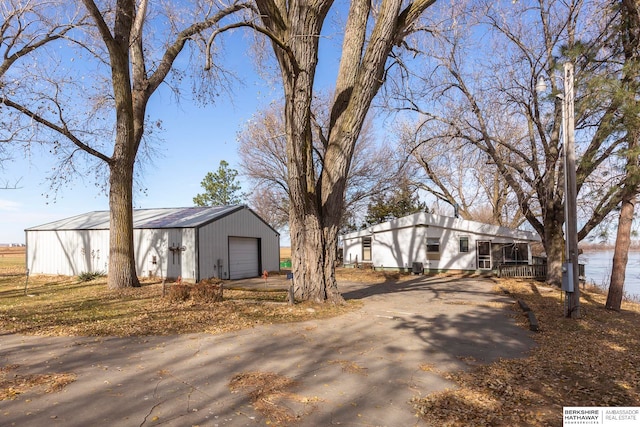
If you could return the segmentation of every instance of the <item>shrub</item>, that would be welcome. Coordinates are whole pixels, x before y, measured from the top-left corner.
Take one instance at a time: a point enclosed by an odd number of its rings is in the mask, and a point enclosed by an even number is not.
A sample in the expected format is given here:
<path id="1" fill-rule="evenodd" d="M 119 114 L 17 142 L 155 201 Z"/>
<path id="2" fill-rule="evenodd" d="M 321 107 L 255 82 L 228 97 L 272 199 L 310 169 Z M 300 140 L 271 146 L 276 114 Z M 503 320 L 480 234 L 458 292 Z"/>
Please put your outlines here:
<path id="1" fill-rule="evenodd" d="M 223 287 L 222 282 L 213 280 L 204 280 L 194 285 L 191 290 L 191 296 L 194 301 L 201 302 L 217 302 L 222 301 L 223 297 Z"/>
<path id="2" fill-rule="evenodd" d="M 105 276 L 105 273 L 101 271 L 93 271 L 91 272 L 81 272 L 78 276 L 79 281 L 82 282 L 86 282 L 94 280 L 101 277 Z"/>
<path id="3" fill-rule="evenodd" d="M 183 302 L 189 299 L 191 291 L 191 287 L 187 284 L 179 283 L 174 284 L 170 285 L 168 295 L 169 301 L 179 302 Z"/>

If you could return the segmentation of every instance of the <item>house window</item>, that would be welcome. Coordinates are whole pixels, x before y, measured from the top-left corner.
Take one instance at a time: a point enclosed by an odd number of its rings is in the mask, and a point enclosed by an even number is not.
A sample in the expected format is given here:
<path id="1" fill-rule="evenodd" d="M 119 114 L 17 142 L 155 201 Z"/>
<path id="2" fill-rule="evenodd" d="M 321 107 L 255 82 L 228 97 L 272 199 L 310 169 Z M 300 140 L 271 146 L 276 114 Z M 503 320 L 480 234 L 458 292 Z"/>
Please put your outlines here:
<path id="1" fill-rule="evenodd" d="M 465 236 L 464 237 L 460 237 L 459 242 L 459 251 L 462 253 L 468 253 L 469 251 L 469 237 Z"/>
<path id="2" fill-rule="evenodd" d="M 371 237 L 363 237 L 362 240 L 362 260 L 365 261 L 370 261 L 371 259 L 371 241 L 372 241 Z"/>
<path id="3" fill-rule="evenodd" d="M 505 245 L 503 248 L 503 258 L 505 263 L 528 263 L 528 247 L 526 243 L 515 243 L 513 244 Z"/>
<path id="4" fill-rule="evenodd" d="M 435 253 L 439 253 L 440 251 L 440 242 L 439 238 L 427 238 L 427 252 Z"/>

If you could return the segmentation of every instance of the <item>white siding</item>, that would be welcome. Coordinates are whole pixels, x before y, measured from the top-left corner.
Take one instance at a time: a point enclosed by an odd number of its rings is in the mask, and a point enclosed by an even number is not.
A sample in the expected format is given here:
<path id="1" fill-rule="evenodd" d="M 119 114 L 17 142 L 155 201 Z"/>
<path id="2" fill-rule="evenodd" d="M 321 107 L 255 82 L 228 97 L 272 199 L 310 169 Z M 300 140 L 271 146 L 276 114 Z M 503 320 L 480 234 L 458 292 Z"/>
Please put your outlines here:
<path id="1" fill-rule="evenodd" d="M 452 218 L 420 213 L 371 227 L 368 229 L 343 235 L 343 259 L 346 264 L 352 264 L 356 261 L 363 263 L 362 242 L 363 237 L 371 237 L 371 262 L 373 267 L 411 269 L 414 262 L 422 262 L 425 269 L 433 271 L 444 270 L 477 270 L 476 243 L 483 240 L 490 241 L 494 244 L 499 243 L 528 242 L 536 239 L 532 233 Z M 427 240 L 439 239 L 439 253 L 427 252 Z M 460 252 L 460 237 L 468 238 L 469 252 Z"/>
<path id="2" fill-rule="evenodd" d="M 168 230 L 156 229 L 148 229 L 142 230 L 136 229 L 134 232 L 134 239 L 136 266 L 136 272 L 141 277 L 151 277 L 166 278 L 169 260 L 168 249 L 170 242 L 168 242 Z"/>
<path id="3" fill-rule="evenodd" d="M 108 240 L 109 234 L 107 230 L 60 230 L 58 231 L 27 231 L 26 235 L 27 245 L 27 264 L 30 274 L 55 274 L 73 276 L 85 272 L 106 272 L 108 265 L 109 244 Z"/>
<path id="4" fill-rule="evenodd" d="M 184 280 L 196 281 L 196 261 L 195 230 L 190 228 L 182 229 L 134 229 L 134 243 L 136 250 L 136 266 L 137 274 L 141 277 L 159 277 L 173 280 L 180 277 Z"/>
<path id="5" fill-rule="evenodd" d="M 229 246 L 228 242 L 230 237 L 255 238 L 258 243 L 259 272 L 263 270 L 274 271 L 279 270 L 279 235 L 250 210 L 243 207 L 200 227 L 134 229 L 134 243 L 136 270 L 139 277 L 147 277 L 151 276 L 174 279 L 179 276 L 190 281 L 212 277 L 229 278 Z M 27 255 L 27 266 L 32 274 L 56 274 L 73 276 L 85 272 L 108 272 L 109 244 L 109 231 L 105 229 L 73 230 L 60 230 L 53 228 L 59 224 L 46 224 L 42 229 L 30 229 L 26 231 Z M 102 213 L 91 213 L 86 216 L 92 218 L 99 217 L 104 220 Z M 84 216 L 78 216 L 76 222 L 82 225 Z M 182 247 L 183 250 L 170 250 Z"/>
<path id="6" fill-rule="evenodd" d="M 371 262 L 374 267 L 412 269 L 413 262 L 421 262 L 426 270 L 476 270 L 475 242 L 477 237 L 468 233 L 462 233 L 451 230 L 432 227 L 416 227 L 385 231 L 373 234 L 372 239 L 372 258 Z M 344 239 L 344 262 L 348 264 L 353 263 L 357 255 L 360 263 L 362 259 L 361 250 L 361 243 L 362 237 Z M 427 252 L 427 238 L 439 238 L 440 253 Z M 460 236 L 469 237 L 469 252 L 461 253 L 459 249 Z"/>
<path id="7" fill-rule="evenodd" d="M 200 279 L 214 277 L 225 279 L 229 279 L 229 256 L 228 237 L 250 237 L 259 239 L 260 257 L 260 270 L 279 271 L 279 235 L 248 209 L 243 209 L 200 228 L 198 238 L 200 275 Z"/>

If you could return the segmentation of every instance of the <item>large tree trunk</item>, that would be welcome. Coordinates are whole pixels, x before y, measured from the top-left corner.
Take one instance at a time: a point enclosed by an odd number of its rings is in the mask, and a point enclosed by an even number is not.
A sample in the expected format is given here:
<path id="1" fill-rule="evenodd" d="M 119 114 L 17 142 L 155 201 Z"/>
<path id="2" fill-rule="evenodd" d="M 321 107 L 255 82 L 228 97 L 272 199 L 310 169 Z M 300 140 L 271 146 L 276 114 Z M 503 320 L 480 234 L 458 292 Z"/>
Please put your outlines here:
<path id="1" fill-rule="evenodd" d="M 292 250 L 292 266 L 294 273 L 294 281 L 295 295 L 297 299 L 319 302 L 325 301 L 339 303 L 343 300 L 338 290 L 335 278 L 335 264 L 337 257 L 337 232 L 332 239 L 327 227 L 321 227 L 319 216 L 307 215 L 303 224 L 292 219 L 290 223 Z M 327 237 L 334 242 L 327 241 Z"/>
<path id="2" fill-rule="evenodd" d="M 549 227 L 549 231 L 545 230 L 546 237 L 544 245 L 547 256 L 547 275 L 546 282 L 551 285 L 560 286 L 562 279 L 562 266 L 564 258 L 564 253 L 565 245 L 563 233 L 557 233 L 558 229 Z"/>
<path id="3" fill-rule="evenodd" d="M 343 301 L 337 289 L 333 267 L 336 257 L 336 249 L 328 246 L 326 239 L 327 235 L 321 200 L 320 189 L 317 184 L 316 172 L 313 155 L 313 137 L 311 127 L 311 103 L 313 96 L 313 83 L 317 63 L 318 41 L 326 9 L 309 9 L 306 5 L 296 2 L 291 4 L 289 11 L 289 27 L 287 32 L 290 40 L 290 47 L 295 60 L 276 49 L 283 74 L 285 94 L 285 122 L 287 137 L 287 154 L 290 202 L 290 227 L 295 294 L 298 299 L 322 302 L 327 300 L 337 302 Z M 341 206 L 336 206 L 336 210 L 341 210 Z"/>
<path id="4" fill-rule="evenodd" d="M 109 164 L 110 170 L 110 190 L 109 194 L 110 216 L 110 238 L 108 286 L 110 289 L 125 288 L 139 285 L 135 267 L 135 254 L 133 234 L 133 177 L 135 160 L 139 138 L 141 138 L 141 131 L 136 136 L 133 99 L 130 81 L 128 47 L 123 46 L 119 49 L 113 48 L 111 53 L 112 69 L 112 78 L 116 110 L 116 131 L 114 151 Z"/>
<path id="5" fill-rule="evenodd" d="M 550 199 L 548 201 L 543 220 L 544 226 L 542 231 L 543 243 L 547 258 L 547 272 L 546 283 L 556 286 L 560 286 L 562 281 L 562 265 L 565 258 L 565 237 L 563 232 L 564 212 L 562 204 Z"/>
<path id="6" fill-rule="evenodd" d="M 109 195 L 110 217 L 110 234 L 109 257 L 108 288 L 114 289 L 141 286 L 136 273 L 134 254 L 132 195 L 133 175 L 133 162 L 120 161 L 112 164 L 110 172 L 110 190 Z"/>
<path id="7" fill-rule="evenodd" d="M 373 14 L 371 3 L 365 0 L 352 0 L 345 29 L 342 53 L 328 130 L 322 139 L 325 150 L 321 165 L 314 164 L 311 106 L 316 68 L 318 61 L 318 45 L 324 20 L 329 9 L 333 5 L 333 0 L 275 2 L 268 0 L 256 0 L 263 24 L 268 28 L 282 76 L 285 98 L 285 125 L 287 140 L 287 158 L 290 205 L 290 226 L 292 250 L 292 263 L 296 297 L 306 300 L 339 302 L 343 299 L 338 291 L 335 276 L 335 263 L 337 256 L 337 239 L 340 221 L 344 208 L 345 186 L 355 145 L 371 102 L 384 80 L 385 65 L 394 44 L 399 45 L 421 13 L 432 4 L 434 0 L 417 0 L 408 4 L 405 10 L 401 10 L 402 0 L 390 0 L 381 3 Z M 374 22 L 367 41 L 367 25 Z"/>
<path id="8" fill-rule="evenodd" d="M 630 237 L 633 221 L 634 209 L 636 198 L 635 194 L 623 201 L 620 214 L 614 251 L 611 279 L 606 302 L 606 308 L 618 311 L 621 309 L 621 304 L 624 293 L 624 286 L 630 241 Z"/>
<path id="9" fill-rule="evenodd" d="M 114 151 L 109 163 L 110 173 L 110 191 L 109 195 L 110 215 L 110 237 L 108 287 L 112 289 L 140 286 L 135 267 L 133 235 L 133 171 L 137 148 L 134 120 L 134 112 L 130 65 L 130 38 L 135 12 L 135 3 L 131 0 L 119 0 L 118 5 L 118 13 L 114 22 L 113 39 L 107 34 L 104 39 L 109 51 L 112 85 L 115 104 L 116 122 Z"/>
<path id="10" fill-rule="evenodd" d="M 640 57 L 638 45 L 640 41 L 640 0 L 622 0 L 620 4 L 621 16 L 620 38 L 625 60 L 624 74 L 622 80 L 622 86 L 625 97 L 622 120 L 626 131 L 627 148 L 624 187 L 622 195 L 622 202 L 615 245 L 610 285 L 605 307 L 614 310 L 620 310 L 624 292 L 624 285 L 630 240 L 635 204 L 640 183 L 640 172 L 638 147 L 640 147 L 640 124 L 639 103 L 637 99 L 639 85 L 637 80 L 640 73 Z"/>

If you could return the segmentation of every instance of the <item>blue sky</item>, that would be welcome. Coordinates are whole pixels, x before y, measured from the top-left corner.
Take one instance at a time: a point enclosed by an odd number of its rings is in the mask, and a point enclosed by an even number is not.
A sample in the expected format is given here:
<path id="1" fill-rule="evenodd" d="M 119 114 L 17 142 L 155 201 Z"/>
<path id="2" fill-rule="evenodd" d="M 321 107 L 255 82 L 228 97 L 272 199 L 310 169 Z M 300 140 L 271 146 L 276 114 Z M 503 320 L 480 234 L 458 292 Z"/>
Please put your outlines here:
<path id="1" fill-rule="evenodd" d="M 162 120 L 164 129 L 159 146 L 159 156 L 155 157 L 152 165 L 146 166 L 142 184 L 147 190 L 146 194 L 135 194 L 135 207 L 142 208 L 193 206 L 192 198 L 201 191 L 200 183 L 207 172 L 216 170 L 221 160 L 226 160 L 232 168 L 239 169 L 237 151 L 236 134 L 257 110 L 280 96 L 279 89 L 269 89 L 253 71 L 253 63 L 236 68 L 244 83 L 233 87 L 233 100 L 227 95 L 219 97 L 217 103 L 203 108 L 185 97 L 178 106 L 165 90 L 152 95 L 148 110 L 151 118 Z M 18 189 L 0 190 L 0 243 L 24 243 L 24 228 L 35 226 L 90 211 L 108 209 L 108 199 L 94 184 L 92 178 L 75 180 L 57 193 L 54 203 L 47 177 L 56 160 L 35 148 L 27 159 L 20 153 L 15 153 L 12 161 L 4 163 L 0 173 L 0 183 L 19 181 Z"/>
<path id="2" fill-rule="evenodd" d="M 225 102 L 203 108 L 198 108 L 183 102 L 180 108 L 157 96 L 152 97 L 151 110 L 155 110 L 153 117 L 163 119 L 165 131 L 162 136 L 164 141 L 160 147 L 160 155 L 153 160 L 153 165 L 146 166 L 142 184 L 147 190 L 146 194 L 136 194 L 136 207 L 144 208 L 193 206 L 192 198 L 201 191 L 200 182 L 209 171 L 217 170 L 220 160 L 227 160 L 232 168 L 239 168 L 236 146 L 236 134 L 261 104 L 247 87 L 235 106 Z M 85 180 L 77 179 L 59 191 L 54 202 L 52 193 L 48 198 L 43 196 L 51 192 L 46 178 L 49 170 L 54 164 L 54 160 L 34 152 L 31 159 L 15 157 L 14 161 L 6 164 L 2 176 L 4 180 L 21 178 L 18 190 L 0 190 L 0 243 L 23 242 L 25 228 L 90 211 L 108 209 L 108 198 L 99 191 L 91 178 Z"/>
<path id="3" fill-rule="evenodd" d="M 200 183 L 206 173 L 217 169 L 221 160 L 226 160 L 231 168 L 239 169 L 236 135 L 256 112 L 282 96 L 280 87 L 264 81 L 256 71 L 246 31 L 237 30 L 232 34 L 225 34 L 224 64 L 238 76 L 242 83 L 234 84 L 231 94 L 221 95 L 214 104 L 203 107 L 185 97 L 178 106 L 167 90 L 162 88 L 151 97 L 148 112 L 152 120 L 162 119 L 164 130 L 159 148 L 159 154 L 145 170 L 142 187 L 147 189 L 146 194 L 135 194 L 135 208 L 145 208 L 193 206 L 193 197 L 201 191 Z M 0 190 L 0 243 L 24 243 L 24 229 L 95 210 L 108 210 L 108 197 L 97 188 L 92 178 L 78 178 L 52 195 L 47 177 L 56 160 L 45 151 L 39 152 L 36 148 L 27 158 L 20 153 L 14 153 L 12 161 L 4 162 L 0 170 L 0 184 L 11 183 L 20 178 L 18 189 Z M 317 76 L 321 88 L 331 87 L 334 81 L 341 37 L 329 17 L 327 23 L 328 35 L 321 41 L 325 48 Z M 339 9 L 333 13 L 341 14 Z"/>

